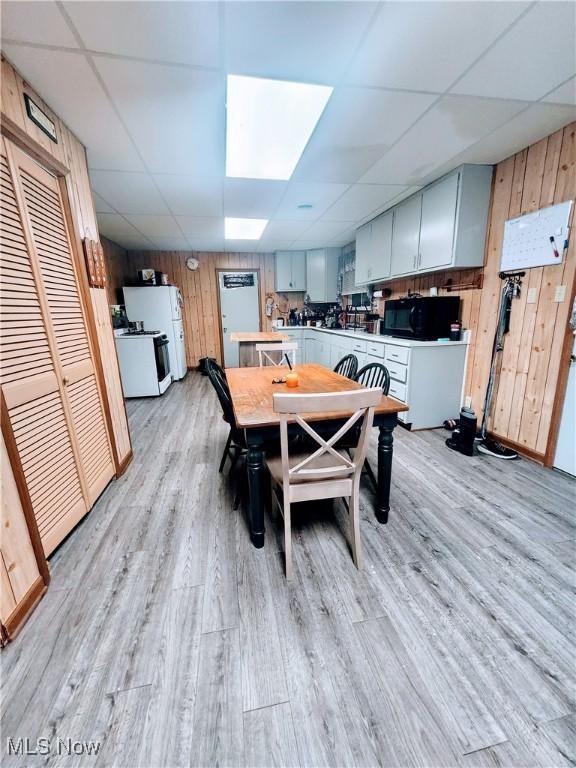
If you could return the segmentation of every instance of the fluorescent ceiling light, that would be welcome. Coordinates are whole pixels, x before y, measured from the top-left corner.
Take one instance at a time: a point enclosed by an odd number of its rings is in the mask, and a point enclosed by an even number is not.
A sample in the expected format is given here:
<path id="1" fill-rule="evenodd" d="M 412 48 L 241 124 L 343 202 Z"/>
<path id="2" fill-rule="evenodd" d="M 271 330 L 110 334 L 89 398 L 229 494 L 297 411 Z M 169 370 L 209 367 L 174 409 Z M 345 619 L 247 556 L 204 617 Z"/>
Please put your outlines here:
<path id="1" fill-rule="evenodd" d="M 227 145 L 226 172 L 228 177 L 286 180 L 290 178 L 307 143 L 333 91 L 331 87 L 232 75 L 227 76 Z"/>
<path id="2" fill-rule="evenodd" d="M 235 218 L 225 217 L 225 239 L 250 240 L 259 240 L 268 222 L 268 219 Z"/>

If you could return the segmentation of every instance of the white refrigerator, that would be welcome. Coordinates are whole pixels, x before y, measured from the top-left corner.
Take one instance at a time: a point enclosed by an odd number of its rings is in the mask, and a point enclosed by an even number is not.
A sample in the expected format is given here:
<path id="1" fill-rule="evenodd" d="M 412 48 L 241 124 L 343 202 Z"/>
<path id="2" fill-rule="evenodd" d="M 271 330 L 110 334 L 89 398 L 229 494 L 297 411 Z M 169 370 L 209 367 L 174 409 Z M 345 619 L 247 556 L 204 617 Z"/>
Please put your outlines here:
<path id="1" fill-rule="evenodd" d="M 184 333 L 183 329 L 182 310 L 183 301 L 180 291 L 176 286 L 145 286 L 141 287 L 124 287 L 123 292 L 127 316 L 129 321 L 143 320 L 145 331 L 152 331 L 157 330 L 167 334 L 169 341 L 170 370 L 174 379 L 178 380 L 183 378 L 187 371 Z"/>

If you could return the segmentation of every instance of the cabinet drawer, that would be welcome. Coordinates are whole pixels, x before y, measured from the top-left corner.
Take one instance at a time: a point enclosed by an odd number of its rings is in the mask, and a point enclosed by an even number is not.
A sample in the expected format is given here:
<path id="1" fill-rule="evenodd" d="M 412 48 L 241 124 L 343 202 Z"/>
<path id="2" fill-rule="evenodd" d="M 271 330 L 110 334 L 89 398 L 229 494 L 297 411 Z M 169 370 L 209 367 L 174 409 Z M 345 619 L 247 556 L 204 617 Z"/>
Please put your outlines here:
<path id="1" fill-rule="evenodd" d="M 390 374 L 391 379 L 395 380 L 397 382 L 406 382 L 407 378 L 407 366 L 394 362 L 386 361 L 386 366 Z"/>
<path id="2" fill-rule="evenodd" d="M 367 343 L 367 352 L 371 355 L 377 357 L 383 358 L 385 351 L 385 345 L 380 343 Z"/>
<path id="3" fill-rule="evenodd" d="M 408 364 L 409 354 L 409 348 L 405 347 L 396 346 L 388 345 L 387 343 L 386 348 L 385 358 L 387 361 L 400 363 L 406 365 Z"/>
<path id="4" fill-rule="evenodd" d="M 394 398 L 402 402 L 406 402 L 406 385 L 393 380 L 391 380 L 389 392 L 389 396 Z"/>
<path id="5" fill-rule="evenodd" d="M 357 352 L 366 353 L 367 349 L 367 345 L 366 341 L 354 340 L 352 344 L 352 350 L 353 352 Z"/>

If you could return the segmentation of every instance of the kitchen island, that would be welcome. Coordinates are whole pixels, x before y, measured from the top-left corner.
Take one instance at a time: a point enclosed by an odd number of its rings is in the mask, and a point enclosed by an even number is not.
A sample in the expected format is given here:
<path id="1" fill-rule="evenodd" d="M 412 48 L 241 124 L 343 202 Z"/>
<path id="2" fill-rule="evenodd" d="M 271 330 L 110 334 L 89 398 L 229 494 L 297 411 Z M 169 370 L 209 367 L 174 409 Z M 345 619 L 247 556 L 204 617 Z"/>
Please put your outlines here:
<path id="1" fill-rule="evenodd" d="M 250 367 L 259 365 L 258 358 L 256 351 L 256 345 L 269 342 L 274 343 L 285 341 L 290 341 L 291 337 L 280 332 L 242 332 L 239 331 L 231 333 L 230 340 L 239 344 L 239 367 Z"/>

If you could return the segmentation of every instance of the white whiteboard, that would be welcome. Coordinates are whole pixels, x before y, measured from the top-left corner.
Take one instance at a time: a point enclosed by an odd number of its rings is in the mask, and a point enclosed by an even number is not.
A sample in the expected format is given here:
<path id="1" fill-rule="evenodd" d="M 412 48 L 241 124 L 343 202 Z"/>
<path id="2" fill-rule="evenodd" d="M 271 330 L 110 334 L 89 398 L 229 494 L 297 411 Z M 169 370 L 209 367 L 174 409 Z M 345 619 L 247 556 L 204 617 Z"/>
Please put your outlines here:
<path id="1" fill-rule="evenodd" d="M 556 264 L 560 264 L 563 260 L 564 243 L 569 237 L 569 221 L 572 204 L 571 200 L 545 208 L 505 222 L 504 237 L 501 260 L 501 271 L 507 272 L 522 269 Z M 559 254 L 559 258 L 554 255 L 553 246 L 550 240 L 550 236 L 555 237 L 555 246 Z"/>

